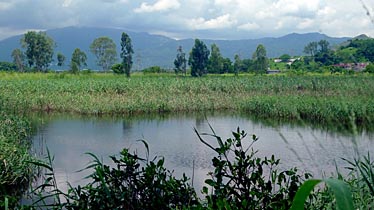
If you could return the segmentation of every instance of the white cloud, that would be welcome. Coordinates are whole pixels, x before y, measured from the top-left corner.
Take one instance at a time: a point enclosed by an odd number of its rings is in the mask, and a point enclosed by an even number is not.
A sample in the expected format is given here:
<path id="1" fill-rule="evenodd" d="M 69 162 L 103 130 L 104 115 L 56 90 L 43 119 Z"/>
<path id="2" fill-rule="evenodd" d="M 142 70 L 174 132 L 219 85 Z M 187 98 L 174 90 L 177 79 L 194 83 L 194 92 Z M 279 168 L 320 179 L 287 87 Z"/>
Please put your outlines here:
<path id="1" fill-rule="evenodd" d="M 135 12 L 138 13 L 147 13 L 154 12 L 165 11 L 173 9 L 178 9 L 180 6 L 180 4 L 178 0 L 158 0 L 157 2 L 152 5 L 145 2 L 142 3 L 139 8 L 134 9 Z"/>
<path id="2" fill-rule="evenodd" d="M 198 30 L 214 29 L 218 29 L 229 28 L 236 24 L 237 21 L 232 19 L 231 20 L 230 14 L 226 14 L 216 18 L 205 20 L 205 19 L 200 17 L 200 18 L 193 19 L 189 21 L 189 25 L 191 29 Z"/>
<path id="3" fill-rule="evenodd" d="M 314 20 L 312 19 L 306 18 L 308 19 L 305 19 L 300 22 L 299 23 L 297 26 L 298 29 L 303 29 L 301 30 L 306 29 L 307 29 L 312 27 L 314 23 Z"/>
<path id="4" fill-rule="evenodd" d="M 354 0 L 271 0 L 209 0 L 205 1 L 199 0 L 144 0 L 140 1 L 128 0 L 91 0 L 88 5 L 87 0 L 38 0 L 37 4 L 31 0 L 0 0 L 0 28 L 7 28 L 8 30 L 0 30 L 0 37 L 11 36 L 14 29 L 14 35 L 20 30 L 31 28 L 37 28 L 46 29 L 69 26 L 91 26 L 124 28 L 136 31 L 155 32 L 180 38 L 189 38 L 193 37 L 206 38 L 219 38 L 230 39 L 251 38 L 267 36 L 280 36 L 294 32 L 300 33 L 315 32 L 321 32 L 331 36 L 354 36 L 358 34 L 371 32 L 367 35 L 374 36 L 374 25 L 360 1 Z M 374 15 L 373 7 L 368 0 L 364 0 L 369 11 Z"/>
<path id="5" fill-rule="evenodd" d="M 256 23 L 253 22 L 249 22 L 238 26 L 239 31 L 240 30 L 249 31 L 255 30 L 260 28 L 260 26 Z"/>
<path id="6" fill-rule="evenodd" d="M 11 8 L 12 7 L 12 3 L 10 2 L 0 2 L 0 11 L 7 10 Z"/>

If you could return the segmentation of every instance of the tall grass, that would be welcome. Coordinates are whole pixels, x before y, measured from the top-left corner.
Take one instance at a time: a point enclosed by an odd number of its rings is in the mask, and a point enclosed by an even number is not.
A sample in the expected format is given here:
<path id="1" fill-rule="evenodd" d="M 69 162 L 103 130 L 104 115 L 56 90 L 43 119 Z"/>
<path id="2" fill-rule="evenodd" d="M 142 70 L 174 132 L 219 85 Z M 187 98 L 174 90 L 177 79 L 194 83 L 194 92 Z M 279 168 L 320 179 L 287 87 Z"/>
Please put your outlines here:
<path id="1" fill-rule="evenodd" d="M 4 208 L 9 205 L 12 206 L 18 202 L 18 198 L 23 189 L 26 189 L 33 176 L 34 167 L 27 162 L 33 159 L 29 152 L 30 141 L 28 142 L 31 132 L 31 125 L 25 118 L 16 116 L 0 111 L 0 183 L 0 208 Z"/>
<path id="2" fill-rule="evenodd" d="M 21 112 L 39 111 L 46 112 L 67 112 L 83 114 L 120 114 L 199 111 L 216 110 L 238 110 L 245 111 L 260 117 L 308 120 L 326 122 L 338 122 L 349 123 L 353 117 L 357 123 L 366 124 L 374 122 L 374 77 L 368 75 L 340 76 L 267 76 L 212 77 L 196 78 L 168 76 L 136 76 L 131 78 L 102 74 L 79 75 L 59 74 L 13 74 L 1 74 L 0 92 L 1 91 L 0 105 L 4 107 L 10 107 Z"/>

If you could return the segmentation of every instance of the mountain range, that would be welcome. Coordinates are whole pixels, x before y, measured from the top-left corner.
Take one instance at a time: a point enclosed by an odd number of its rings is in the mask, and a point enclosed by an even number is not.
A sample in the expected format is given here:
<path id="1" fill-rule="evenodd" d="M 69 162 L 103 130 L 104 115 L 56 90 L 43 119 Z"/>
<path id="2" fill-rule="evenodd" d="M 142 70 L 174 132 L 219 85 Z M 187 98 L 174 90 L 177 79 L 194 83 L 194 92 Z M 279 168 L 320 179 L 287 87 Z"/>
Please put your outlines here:
<path id="1" fill-rule="evenodd" d="M 67 27 L 48 30 L 46 32 L 56 43 L 55 53 L 60 52 L 66 56 L 65 68 L 67 68 L 72 54 L 75 48 L 79 48 L 87 54 L 87 67 L 93 69 L 97 69 L 94 55 L 90 53 L 89 48 L 94 39 L 103 36 L 109 37 L 115 41 L 117 45 L 118 55 L 120 48 L 120 39 L 122 32 L 128 33 L 131 38 L 135 53 L 133 57 L 134 65 L 134 69 L 140 69 L 152 66 L 160 66 L 164 68 L 172 68 L 174 60 L 176 56 L 176 50 L 181 45 L 185 52 L 190 52 L 194 43 L 193 39 L 176 40 L 165 36 L 151 34 L 143 32 L 139 32 L 125 31 L 120 29 L 106 28 L 82 27 Z M 215 40 L 201 39 L 209 48 L 214 42 L 219 47 L 223 56 L 232 59 L 237 53 L 242 59 L 251 58 L 253 53 L 259 44 L 263 44 L 266 48 L 268 57 L 276 58 L 283 54 L 288 54 L 292 56 L 303 55 L 303 49 L 309 42 L 325 39 L 333 46 L 338 45 L 350 39 L 349 37 L 337 38 L 332 37 L 319 33 L 313 33 L 301 34 L 294 33 L 276 38 L 247 39 L 241 40 Z M 21 48 L 20 40 L 23 35 L 18 35 L 0 41 L 0 61 L 12 61 L 11 52 L 17 48 Z M 57 67 L 52 65 L 52 69 Z"/>

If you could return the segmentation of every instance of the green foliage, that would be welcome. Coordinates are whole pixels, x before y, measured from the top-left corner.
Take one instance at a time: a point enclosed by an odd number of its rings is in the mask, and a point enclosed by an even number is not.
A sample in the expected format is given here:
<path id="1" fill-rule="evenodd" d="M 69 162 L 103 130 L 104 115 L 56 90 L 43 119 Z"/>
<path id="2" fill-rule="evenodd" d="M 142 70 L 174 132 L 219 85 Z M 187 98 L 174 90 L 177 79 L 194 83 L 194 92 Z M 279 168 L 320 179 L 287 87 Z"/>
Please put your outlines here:
<path id="1" fill-rule="evenodd" d="M 364 72 L 373 73 L 374 73 L 374 64 L 370 64 L 367 66 L 366 67 L 365 69 Z"/>
<path id="2" fill-rule="evenodd" d="M 15 71 L 17 70 L 17 66 L 13 63 L 7 62 L 0 62 L 0 71 Z"/>
<path id="3" fill-rule="evenodd" d="M 351 47 L 357 49 L 355 56 L 359 61 L 367 61 L 374 62 L 374 39 L 358 39 L 356 40 L 352 40 L 348 46 L 349 47 Z"/>
<path id="4" fill-rule="evenodd" d="M 25 56 L 23 52 L 19 49 L 14 49 L 16 50 L 13 50 L 11 55 L 13 59 L 13 62 L 16 66 L 18 71 L 23 72 L 25 69 Z"/>
<path id="5" fill-rule="evenodd" d="M 194 77 L 200 77 L 206 74 L 207 74 L 207 68 L 209 60 L 209 55 L 210 53 L 207 47 L 203 42 L 198 39 L 195 39 L 195 43 L 190 53 L 190 55 L 188 63 L 191 67 L 191 75 Z"/>
<path id="6" fill-rule="evenodd" d="M 183 51 L 182 46 L 179 46 L 177 50 L 176 60 L 175 58 L 174 63 L 174 69 L 176 74 L 181 73 L 185 74 L 186 76 L 186 65 L 187 59 L 186 61 L 185 53 Z"/>
<path id="7" fill-rule="evenodd" d="M 256 73 L 265 73 L 268 68 L 268 63 L 269 63 L 267 58 L 266 51 L 265 47 L 264 46 L 260 44 L 261 45 L 258 45 L 256 50 L 253 55 L 254 65 L 254 69 Z"/>
<path id="8" fill-rule="evenodd" d="M 111 68 L 112 71 L 116 74 L 124 74 L 125 72 L 123 66 L 123 64 L 121 63 L 117 64 L 114 64 Z"/>
<path id="9" fill-rule="evenodd" d="M 57 58 L 58 64 L 56 65 L 60 66 L 63 66 L 66 59 L 66 57 L 61 53 L 57 53 Z"/>
<path id="10" fill-rule="evenodd" d="M 165 111 L 181 112 L 215 110 L 234 110 L 247 112 L 259 117 L 293 120 L 303 120 L 309 122 L 331 123 L 344 125 L 349 129 L 351 125 L 351 117 L 354 116 L 355 123 L 370 129 L 374 121 L 374 110 L 372 105 L 374 101 L 374 77 L 368 74 L 348 75 L 331 75 L 329 70 L 326 75 L 316 74 L 297 73 L 286 75 L 269 76 L 265 75 L 241 75 L 237 77 L 220 76 L 197 78 L 176 79 L 174 74 L 160 74 L 155 77 L 142 74 L 134 74 L 131 80 L 110 74 L 92 74 L 87 76 L 56 74 L 38 74 L 0 73 L 0 90 L 2 94 L 1 107 L 10 107 L 18 112 L 46 111 L 61 113 L 71 112 L 85 114 L 122 114 L 145 113 Z M 132 90 L 130 95 L 128 90 Z"/>
<path id="11" fill-rule="evenodd" d="M 133 63 L 132 58 L 132 54 L 134 53 L 133 48 L 131 41 L 131 39 L 128 34 L 127 34 L 123 32 L 121 38 L 121 53 L 120 55 L 122 59 L 122 64 L 123 70 L 127 77 L 130 77 L 130 73 L 132 66 Z"/>
<path id="12" fill-rule="evenodd" d="M 283 62 L 288 62 L 291 58 L 292 57 L 288 54 L 284 54 L 279 57 L 282 61 Z"/>
<path id="13" fill-rule="evenodd" d="M 71 69 L 73 73 L 77 73 L 79 72 L 81 67 L 83 66 L 87 66 L 86 60 L 87 62 L 87 57 L 85 53 L 78 48 L 76 48 L 73 53 L 72 55 L 71 62 Z"/>
<path id="14" fill-rule="evenodd" d="M 201 142 L 216 152 L 217 156 L 212 159 L 213 165 L 215 169 L 211 174 L 212 178 L 204 181 L 213 189 L 211 194 L 206 186 L 202 191 L 206 196 L 209 208 L 214 209 L 219 209 L 221 205 L 229 205 L 230 209 L 289 209 L 297 190 L 303 179 L 303 176 L 297 174 L 297 168 L 279 172 L 277 168 L 280 161 L 273 156 L 270 158 L 265 157 L 264 159 L 255 156 L 257 152 L 253 150 L 252 144 L 259 139 L 253 135 L 251 141 L 245 143 L 246 133 L 238 128 L 237 131 L 232 133 L 234 138 L 230 138 L 224 141 L 214 133 L 212 128 L 213 134 L 200 134 L 195 130 Z M 216 140 L 219 146 L 216 148 L 202 138 L 203 135 L 212 137 Z M 309 178 L 311 174 L 304 174 L 305 178 Z"/>
<path id="15" fill-rule="evenodd" d="M 28 31 L 21 40 L 22 46 L 22 47 L 26 49 L 26 50 L 25 54 L 28 61 L 29 66 L 32 68 L 36 68 L 36 70 L 41 71 L 47 71 L 47 69 L 52 60 L 54 51 L 55 44 L 52 38 L 51 38 L 44 32 L 42 32 Z"/>
<path id="16" fill-rule="evenodd" d="M 334 194 L 335 200 L 336 198 L 336 203 L 337 209 L 342 210 L 353 210 L 355 209 L 353 203 L 352 194 L 350 190 L 348 185 L 343 181 L 336 179 L 327 179 L 321 180 L 317 179 L 315 180 L 311 179 L 313 180 L 308 180 L 301 186 L 297 192 L 292 204 L 292 206 L 290 210 L 303 210 L 307 199 L 312 192 L 316 185 L 322 182 L 326 183 L 326 184 L 331 190 Z"/>
<path id="17" fill-rule="evenodd" d="M 307 54 L 310 54 L 311 57 L 314 57 L 318 51 L 318 42 L 310 42 L 309 44 L 304 47 L 304 51 L 303 52 Z"/>
<path id="18" fill-rule="evenodd" d="M 122 150 L 119 158 L 111 156 L 114 167 L 106 166 L 93 153 L 86 153 L 94 159 L 85 170 L 93 169 L 93 172 L 87 177 L 91 182 L 84 186 L 70 187 L 67 194 L 58 189 L 52 165 L 52 159 L 48 152 L 48 162 L 33 162 L 36 166 L 41 166 L 48 170 L 45 183 L 37 187 L 33 192 L 39 199 L 34 202 L 33 206 L 42 207 L 72 209 L 175 209 L 181 209 L 184 207 L 193 207 L 198 205 L 198 200 L 194 189 L 188 184 L 189 180 L 185 175 L 180 179 L 175 178 L 172 173 L 164 167 L 164 159 L 155 157 L 150 162 L 147 142 L 143 141 L 147 150 L 146 157 L 139 157 L 136 153 L 132 153 L 127 149 Z M 64 197 L 65 203 L 59 198 Z"/>
<path id="19" fill-rule="evenodd" d="M 167 72 L 160 67 L 158 66 L 152 66 L 150 67 L 149 67 L 145 69 L 144 69 L 141 71 L 145 74 L 153 73 L 157 73 L 158 75 L 158 73 Z"/>
<path id="20" fill-rule="evenodd" d="M 210 57 L 209 57 L 207 69 L 208 73 L 224 73 L 223 65 L 223 61 L 224 59 L 221 54 L 220 51 L 219 47 L 215 44 L 212 44 L 211 49 Z"/>
<path id="21" fill-rule="evenodd" d="M 114 64 L 117 59 L 117 57 L 116 46 L 113 40 L 108 37 L 99 37 L 92 42 L 90 46 L 90 51 L 96 56 L 97 60 L 97 65 L 102 67 L 104 71 L 108 71 L 110 67 Z"/>
<path id="22" fill-rule="evenodd" d="M 0 110 L 0 173 L 0 209 L 3 209 L 7 204 L 12 209 L 18 202 L 18 200 L 22 193 L 22 191 L 26 189 L 32 178 L 34 168 L 27 163 L 28 161 L 32 160 L 29 150 L 30 144 L 29 139 L 32 133 L 31 124 L 25 118 L 16 116 Z"/>

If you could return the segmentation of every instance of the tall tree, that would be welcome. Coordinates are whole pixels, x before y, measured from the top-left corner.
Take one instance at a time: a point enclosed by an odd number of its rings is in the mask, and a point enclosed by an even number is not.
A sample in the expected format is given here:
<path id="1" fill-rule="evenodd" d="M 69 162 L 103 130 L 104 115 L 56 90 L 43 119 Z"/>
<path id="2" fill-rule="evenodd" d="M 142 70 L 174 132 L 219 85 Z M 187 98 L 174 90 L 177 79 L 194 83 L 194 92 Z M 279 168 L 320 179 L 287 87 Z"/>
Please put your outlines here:
<path id="1" fill-rule="evenodd" d="M 108 71 L 113 64 L 114 64 L 117 59 L 116 45 L 115 44 L 113 40 L 108 37 L 99 37 L 92 42 L 90 46 L 90 51 L 96 56 L 97 60 L 97 65 L 102 67 L 104 71 Z"/>
<path id="2" fill-rule="evenodd" d="M 259 72 L 260 73 L 265 73 L 268 67 L 268 60 L 266 51 L 265 47 L 261 44 L 259 45 L 258 45 L 256 50 L 253 55 L 254 65 L 255 71 Z"/>
<path id="3" fill-rule="evenodd" d="M 243 63 L 239 55 L 237 54 L 235 54 L 234 59 L 234 67 L 233 65 L 235 76 L 236 74 L 237 76 L 242 69 Z"/>
<path id="4" fill-rule="evenodd" d="M 190 53 L 188 64 L 191 66 L 191 75 L 194 77 L 199 77 L 206 74 L 207 72 L 207 67 L 209 59 L 209 55 L 210 53 L 207 47 L 203 42 L 198 39 L 195 39 L 195 43 Z"/>
<path id="5" fill-rule="evenodd" d="M 224 59 L 221 54 L 220 51 L 219 47 L 215 44 L 212 44 L 211 47 L 211 53 L 209 58 L 208 69 L 208 73 L 223 73 L 223 61 Z"/>
<path id="6" fill-rule="evenodd" d="M 133 63 L 132 58 L 132 54 L 134 53 L 132 44 L 131 39 L 127 33 L 123 32 L 121 38 L 121 54 L 120 54 L 122 61 L 122 67 L 127 77 L 130 77 L 130 73 L 132 66 Z"/>
<path id="7" fill-rule="evenodd" d="M 42 32 L 28 31 L 21 40 L 22 46 L 22 47 L 26 49 L 26 50 L 25 54 L 28 61 L 29 66 L 33 68 L 35 68 L 39 71 L 43 71 L 46 70 L 50 63 L 51 63 L 54 51 L 55 44 L 52 38 L 51 38 L 44 32 Z"/>
<path id="8" fill-rule="evenodd" d="M 318 43 L 316 42 L 310 42 L 309 44 L 304 47 L 304 51 L 303 52 L 307 54 L 310 54 L 311 57 L 314 57 L 318 51 Z"/>
<path id="9" fill-rule="evenodd" d="M 327 40 L 320 40 L 318 43 L 318 44 L 320 47 L 320 48 L 319 52 L 324 53 L 328 53 L 330 44 Z"/>
<path id="10" fill-rule="evenodd" d="M 66 57 L 61 53 L 57 53 L 57 58 L 58 64 L 56 65 L 60 66 L 63 66 L 66 59 Z"/>
<path id="11" fill-rule="evenodd" d="M 25 60 L 25 56 L 23 52 L 19 49 L 14 49 L 12 52 L 11 57 L 12 55 L 13 61 L 13 62 L 16 66 L 18 70 L 18 71 L 23 72 L 24 70 Z"/>
<path id="12" fill-rule="evenodd" d="M 177 50 L 177 54 L 175 60 L 174 59 L 174 64 L 175 68 L 174 69 L 176 74 L 181 73 L 185 74 L 186 76 L 186 62 L 187 62 L 185 54 L 183 51 L 182 46 L 179 46 Z"/>
<path id="13" fill-rule="evenodd" d="M 73 53 L 72 55 L 71 62 L 71 69 L 73 73 L 78 73 L 81 67 L 83 66 L 87 66 L 86 60 L 87 62 L 87 57 L 85 53 L 78 48 L 76 48 Z"/>

